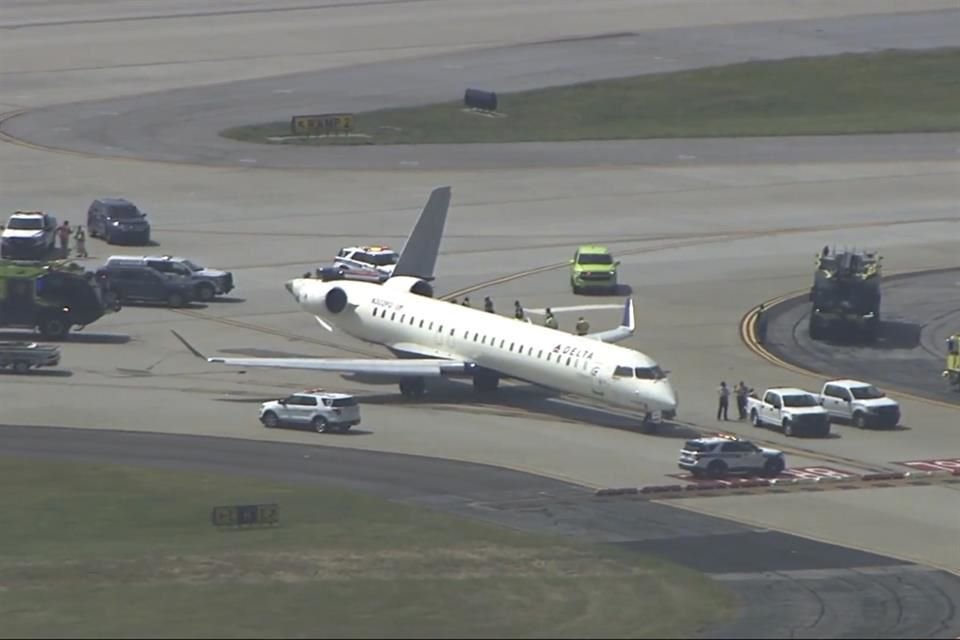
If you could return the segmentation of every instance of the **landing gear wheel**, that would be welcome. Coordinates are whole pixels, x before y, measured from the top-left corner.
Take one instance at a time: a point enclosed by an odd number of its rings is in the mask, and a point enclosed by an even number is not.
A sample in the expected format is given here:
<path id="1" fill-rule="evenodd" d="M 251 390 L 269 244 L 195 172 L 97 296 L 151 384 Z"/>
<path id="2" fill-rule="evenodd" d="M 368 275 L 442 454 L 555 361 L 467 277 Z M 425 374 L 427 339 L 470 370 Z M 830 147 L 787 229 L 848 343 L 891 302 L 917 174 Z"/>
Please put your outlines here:
<path id="1" fill-rule="evenodd" d="M 644 418 L 641 427 L 641 433 L 648 434 L 652 435 L 658 433 L 660 425 L 661 424 L 653 420 L 651 414 L 647 413 Z"/>
<path id="2" fill-rule="evenodd" d="M 321 416 L 315 416 L 311 423 L 313 429 L 318 433 L 325 433 L 328 429 L 328 423 L 326 419 Z"/>
<path id="3" fill-rule="evenodd" d="M 492 392 L 497 390 L 500 379 L 499 375 L 491 372 L 482 371 L 475 374 L 473 378 L 473 386 L 475 391 L 480 392 Z"/>
<path id="4" fill-rule="evenodd" d="M 422 378 L 409 378 L 400 381 L 399 385 L 401 394 L 405 397 L 410 398 L 416 398 L 421 397 L 425 394 L 426 388 L 425 380 Z"/>

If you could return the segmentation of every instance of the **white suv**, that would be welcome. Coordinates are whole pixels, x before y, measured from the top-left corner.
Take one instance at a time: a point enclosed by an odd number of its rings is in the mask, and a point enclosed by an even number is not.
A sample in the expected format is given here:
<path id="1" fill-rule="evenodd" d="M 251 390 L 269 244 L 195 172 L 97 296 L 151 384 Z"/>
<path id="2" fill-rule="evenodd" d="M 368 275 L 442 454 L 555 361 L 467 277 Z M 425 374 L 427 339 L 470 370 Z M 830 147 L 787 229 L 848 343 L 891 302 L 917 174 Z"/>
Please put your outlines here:
<path id="1" fill-rule="evenodd" d="M 320 388 L 296 393 L 282 399 L 266 402 L 261 405 L 259 419 L 266 428 L 275 428 L 280 426 L 307 427 L 319 433 L 330 431 L 345 432 L 361 421 L 357 400 L 349 394 L 323 392 Z"/>
<path id="2" fill-rule="evenodd" d="M 678 464 L 680 468 L 688 471 L 695 477 L 721 478 L 730 473 L 760 474 L 769 477 L 776 477 L 786 468 L 785 454 L 778 450 L 759 447 L 751 442 L 730 436 L 717 436 L 693 439 L 686 442 L 681 452 Z"/>
<path id="3" fill-rule="evenodd" d="M 387 276 L 391 276 L 399 258 L 398 253 L 387 246 L 354 246 L 342 248 L 338 253 L 334 262 L 335 266 L 350 269 L 375 271 Z"/>

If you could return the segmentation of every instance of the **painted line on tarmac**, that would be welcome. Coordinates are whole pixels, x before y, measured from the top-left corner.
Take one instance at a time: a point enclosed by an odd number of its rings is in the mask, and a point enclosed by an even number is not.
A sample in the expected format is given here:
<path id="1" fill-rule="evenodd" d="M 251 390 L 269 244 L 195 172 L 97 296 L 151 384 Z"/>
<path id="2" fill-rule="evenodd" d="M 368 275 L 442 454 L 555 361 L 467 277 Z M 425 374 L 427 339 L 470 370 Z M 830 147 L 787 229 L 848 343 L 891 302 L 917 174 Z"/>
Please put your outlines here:
<path id="1" fill-rule="evenodd" d="M 740 324 L 739 331 L 742 341 L 750 351 L 774 366 L 808 377 L 812 377 L 819 380 L 845 377 L 829 372 L 820 372 L 796 365 L 780 358 L 762 346 L 757 336 L 756 329 L 757 318 L 761 305 L 768 312 L 772 308 L 778 305 L 794 301 L 808 294 L 808 289 L 795 291 L 770 299 L 751 309 L 742 318 Z M 892 386 L 887 386 L 889 390 L 901 397 L 939 407 L 954 410 L 960 409 L 959 405 L 918 395 Z M 939 267 L 916 270 L 911 270 L 894 273 L 887 277 L 900 277 L 917 276 L 956 269 L 953 267 L 945 268 Z"/>

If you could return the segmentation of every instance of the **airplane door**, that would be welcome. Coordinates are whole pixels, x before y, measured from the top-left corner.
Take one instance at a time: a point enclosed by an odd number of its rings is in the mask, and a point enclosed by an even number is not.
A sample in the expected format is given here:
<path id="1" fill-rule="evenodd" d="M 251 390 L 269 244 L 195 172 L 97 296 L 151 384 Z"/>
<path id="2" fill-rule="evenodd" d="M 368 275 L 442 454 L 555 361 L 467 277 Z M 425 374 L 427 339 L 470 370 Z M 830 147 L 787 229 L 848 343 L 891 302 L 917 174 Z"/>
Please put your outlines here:
<path id="1" fill-rule="evenodd" d="M 606 391 L 605 386 L 605 382 L 601 374 L 601 367 L 599 364 L 595 364 L 591 369 L 592 389 L 593 394 L 602 397 L 605 395 Z"/>

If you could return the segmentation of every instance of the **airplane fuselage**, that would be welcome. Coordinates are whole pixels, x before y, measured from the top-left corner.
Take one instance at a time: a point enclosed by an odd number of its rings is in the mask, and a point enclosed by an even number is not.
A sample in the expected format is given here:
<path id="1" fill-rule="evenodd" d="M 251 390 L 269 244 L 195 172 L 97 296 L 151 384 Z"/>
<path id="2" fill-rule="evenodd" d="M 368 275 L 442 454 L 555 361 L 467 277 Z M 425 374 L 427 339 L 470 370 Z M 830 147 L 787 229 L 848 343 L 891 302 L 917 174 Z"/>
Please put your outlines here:
<path id="1" fill-rule="evenodd" d="M 356 281 L 325 282 L 311 279 L 295 279 L 287 286 L 302 308 L 326 323 L 357 339 L 384 346 L 402 357 L 431 358 L 469 363 L 463 372 L 477 380 L 501 375 L 526 381 L 566 393 L 599 400 L 607 404 L 647 413 L 676 411 L 677 400 L 672 386 L 655 361 L 635 350 L 411 293 L 402 283 L 391 280 L 382 285 Z M 329 294 L 335 288 L 345 293 L 346 305 L 331 304 Z"/>

